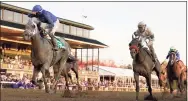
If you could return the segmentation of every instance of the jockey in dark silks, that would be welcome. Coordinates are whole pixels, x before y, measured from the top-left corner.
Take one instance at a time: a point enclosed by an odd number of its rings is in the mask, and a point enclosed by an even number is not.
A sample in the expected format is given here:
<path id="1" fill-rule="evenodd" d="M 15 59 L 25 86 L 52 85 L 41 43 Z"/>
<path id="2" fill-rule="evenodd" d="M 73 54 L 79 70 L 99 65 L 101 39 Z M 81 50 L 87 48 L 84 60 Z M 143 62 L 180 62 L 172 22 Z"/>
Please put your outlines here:
<path id="1" fill-rule="evenodd" d="M 50 12 L 45 10 L 39 5 L 35 5 L 32 10 L 32 14 L 29 14 L 28 17 L 34 17 L 38 18 L 41 22 L 48 24 L 47 25 L 45 28 L 45 32 L 47 32 L 47 33 L 51 38 L 51 40 L 54 46 L 53 48 L 56 52 L 58 49 L 57 44 L 55 38 L 54 33 L 55 35 L 56 30 L 57 30 L 60 23 L 59 22 L 58 18 Z M 72 61 L 76 61 L 76 58 L 71 54 L 69 54 L 69 59 Z M 39 30 L 41 30 L 41 23 L 40 23 L 36 26 L 38 26 Z M 65 46 L 62 46 L 63 49 L 65 49 Z"/>
<path id="2" fill-rule="evenodd" d="M 50 12 L 45 10 L 39 5 L 35 5 L 32 10 L 32 14 L 29 14 L 28 17 L 34 17 L 38 18 L 41 22 L 48 24 L 47 25 L 45 28 L 45 30 L 50 37 L 51 37 L 51 41 L 52 41 L 54 47 L 53 48 L 54 50 L 58 50 L 57 44 L 55 38 L 55 36 L 54 35 L 60 23 L 59 22 L 58 18 Z M 41 23 L 39 23 L 38 25 L 39 31 L 41 27 L 40 28 Z M 65 49 L 64 45 L 62 48 L 63 48 Z"/>
<path id="3" fill-rule="evenodd" d="M 180 60 L 180 56 L 179 52 L 176 48 L 172 46 L 169 51 L 167 57 L 166 55 L 166 59 L 168 59 L 171 52 L 175 52 L 176 54 L 176 61 Z"/>

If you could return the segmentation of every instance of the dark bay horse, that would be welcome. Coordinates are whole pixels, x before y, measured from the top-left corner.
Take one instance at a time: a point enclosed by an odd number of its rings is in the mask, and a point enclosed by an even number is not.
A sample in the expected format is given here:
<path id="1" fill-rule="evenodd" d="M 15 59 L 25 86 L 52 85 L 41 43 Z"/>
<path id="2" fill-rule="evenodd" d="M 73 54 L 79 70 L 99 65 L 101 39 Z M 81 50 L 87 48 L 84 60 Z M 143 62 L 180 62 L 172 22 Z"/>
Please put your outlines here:
<path id="1" fill-rule="evenodd" d="M 156 63 L 156 65 L 152 60 L 152 58 L 150 53 L 148 49 L 147 51 L 147 48 L 144 48 L 141 44 L 141 42 L 139 38 L 136 38 L 132 40 L 129 44 L 130 53 L 133 60 L 132 66 L 133 64 L 134 77 L 136 84 L 136 100 L 138 100 L 139 94 L 139 89 L 140 91 L 139 84 L 139 75 L 140 75 L 146 78 L 147 86 L 148 86 L 148 90 L 150 94 L 150 95 L 145 98 L 147 100 L 151 100 L 149 99 L 155 100 L 152 94 L 151 81 L 151 74 L 153 70 L 155 71 L 158 77 L 160 86 L 162 86 L 161 80 L 160 77 L 160 64 L 158 60 Z"/>
<path id="2" fill-rule="evenodd" d="M 52 50 L 53 47 L 50 41 L 46 38 L 42 37 L 41 32 L 38 28 L 37 23 L 38 25 L 39 21 L 37 18 L 34 17 L 30 19 L 29 20 L 25 27 L 25 32 L 24 30 L 23 36 L 25 40 L 31 40 L 32 47 L 31 56 L 32 63 L 34 67 L 32 81 L 35 84 L 37 84 L 36 79 L 36 77 L 40 71 L 42 72 L 45 88 L 46 93 L 50 93 L 50 88 L 47 84 L 47 78 L 49 78 L 49 68 L 52 66 L 56 68 L 58 68 L 58 72 L 54 73 L 55 74 L 56 74 L 54 78 L 55 78 L 55 81 L 52 87 L 53 91 L 55 88 L 56 83 L 57 85 L 57 81 L 63 69 L 66 68 L 66 63 L 69 56 L 71 50 L 69 45 L 63 38 L 59 38 L 59 40 L 65 44 L 66 49 L 60 49 L 57 51 Z M 66 76 L 65 80 L 67 81 L 66 78 L 68 78 L 68 77 L 67 73 Z M 66 85 L 68 85 L 67 82 Z"/>
<path id="3" fill-rule="evenodd" d="M 183 93 L 184 88 L 185 90 L 185 85 L 187 84 L 185 84 L 187 81 L 186 73 L 187 71 L 186 67 L 181 60 L 178 60 L 177 62 L 176 57 L 177 59 L 176 54 L 175 52 L 171 52 L 169 56 L 169 61 L 167 67 L 167 75 L 169 83 L 170 89 L 170 93 L 172 94 L 174 89 L 173 89 L 172 85 L 173 87 L 173 80 L 176 80 L 177 82 L 178 88 L 181 93 L 182 95 Z"/>

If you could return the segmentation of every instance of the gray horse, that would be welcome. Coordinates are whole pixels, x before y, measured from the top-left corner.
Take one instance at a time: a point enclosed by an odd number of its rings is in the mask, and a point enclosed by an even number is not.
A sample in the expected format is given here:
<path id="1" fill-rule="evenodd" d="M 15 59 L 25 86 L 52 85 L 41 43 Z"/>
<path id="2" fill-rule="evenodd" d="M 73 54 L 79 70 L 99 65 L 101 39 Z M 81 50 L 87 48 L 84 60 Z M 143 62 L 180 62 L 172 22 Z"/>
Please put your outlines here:
<path id="1" fill-rule="evenodd" d="M 39 30 L 37 24 L 38 26 L 39 20 L 36 18 L 34 17 L 30 19 L 29 20 L 25 27 L 25 32 L 24 30 L 23 36 L 25 40 L 31 40 L 32 46 L 31 59 L 34 66 L 32 81 L 35 84 L 37 84 L 36 79 L 36 77 L 40 71 L 42 72 L 45 88 L 46 93 L 50 93 L 50 88 L 47 84 L 47 82 L 46 78 L 49 77 L 49 67 L 53 66 L 53 68 L 58 69 L 58 72 L 54 72 L 55 76 L 54 75 L 55 81 L 53 85 L 52 88 L 54 90 L 57 83 L 58 78 L 59 78 L 61 73 L 64 68 L 66 68 L 66 63 L 68 59 L 70 52 L 71 52 L 69 44 L 62 38 L 59 39 L 60 41 L 64 43 L 66 48 L 65 50 L 61 49 L 60 49 L 57 51 L 53 51 L 52 49 L 53 47 L 51 41 L 48 39 L 43 37 L 41 33 L 42 31 Z M 67 81 L 68 75 L 66 74 L 65 80 Z M 68 86 L 67 82 L 66 81 L 66 86 Z"/>
<path id="2" fill-rule="evenodd" d="M 146 78 L 146 80 L 148 88 L 149 94 L 150 92 L 149 96 L 146 97 L 145 100 L 154 100 L 154 98 L 152 94 L 151 81 L 151 74 L 153 70 L 155 71 L 158 77 L 160 86 L 162 86 L 161 80 L 160 77 L 160 64 L 158 60 L 155 65 L 153 61 L 152 60 L 152 59 L 150 51 L 146 48 L 144 48 L 141 44 L 141 40 L 140 42 L 139 38 L 136 38 L 132 40 L 129 44 L 130 53 L 133 60 L 133 65 L 134 77 L 136 84 L 136 100 L 138 100 L 139 92 L 140 88 L 139 87 L 139 75 L 140 75 Z"/>

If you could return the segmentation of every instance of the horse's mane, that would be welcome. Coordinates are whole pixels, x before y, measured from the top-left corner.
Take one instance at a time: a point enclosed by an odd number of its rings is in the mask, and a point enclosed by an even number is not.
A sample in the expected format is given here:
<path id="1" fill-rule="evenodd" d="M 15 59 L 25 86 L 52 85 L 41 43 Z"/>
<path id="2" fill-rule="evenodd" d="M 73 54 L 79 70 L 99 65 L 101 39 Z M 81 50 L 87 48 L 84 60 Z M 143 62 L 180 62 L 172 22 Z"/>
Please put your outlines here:
<path id="1" fill-rule="evenodd" d="M 40 20 L 38 18 L 34 17 L 30 18 L 29 21 L 31 21 L 36 24 L 40 23 Z"/>

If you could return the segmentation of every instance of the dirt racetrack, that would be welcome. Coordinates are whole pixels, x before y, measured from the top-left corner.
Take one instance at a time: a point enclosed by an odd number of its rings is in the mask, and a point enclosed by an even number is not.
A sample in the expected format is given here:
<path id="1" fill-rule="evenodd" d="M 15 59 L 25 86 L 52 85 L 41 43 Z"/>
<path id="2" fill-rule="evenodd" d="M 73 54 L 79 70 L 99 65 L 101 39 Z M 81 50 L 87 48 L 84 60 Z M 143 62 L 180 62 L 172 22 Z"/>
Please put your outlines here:
<path id="1" fill-rule="evenodd" d="M 110 91 L 106 92 L 98 91 L 85 91 L 81 92 L 78 94 L 73 98 L 64 98 L 60 95 L 62 95 L 62 92 L 59 92 L 55 94 L 47 94 L 43 91 L 45 90 L 37 90 L 31 89 L 27 90 L 23 89 L 1 89 L 1 99 L 0 101 L 135 101 L 135 92 L 114 92 Z M 187 101 L 186 96 L 187 95 L 183 95 L 183 96 L 179 98 L 180 97 L 171 98 L 170 99 L 169 94 L 165 94 L 167 95 L 162 99 L 161 97 L 161 93 L 154 93 L 154 95 L 158 100 L 159 101 Z M 140 93 L 139 101 L 144 101 L 144 96 L 149 93 Z"/>

